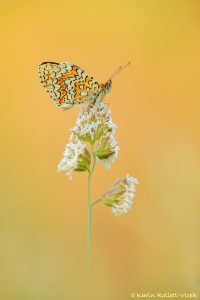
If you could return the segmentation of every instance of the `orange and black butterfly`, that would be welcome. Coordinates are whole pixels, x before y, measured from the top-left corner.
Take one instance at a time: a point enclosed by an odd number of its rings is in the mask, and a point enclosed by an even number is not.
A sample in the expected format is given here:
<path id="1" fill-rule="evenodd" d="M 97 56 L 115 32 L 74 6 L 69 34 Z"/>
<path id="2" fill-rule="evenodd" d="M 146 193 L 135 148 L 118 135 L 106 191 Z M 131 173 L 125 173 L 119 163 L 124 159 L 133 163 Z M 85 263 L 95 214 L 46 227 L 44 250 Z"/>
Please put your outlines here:
<path id="1" fill-rule="evenodd" d="M 101 84 L 93 77 L 84 71 L 79 67 L 69 62 L 55 63 L 57 62 L 44 62 L 39 65 L 39 77 L 40 81 L 50 96 L 57 106 L 63 109 L 70 109 L 70 108 L 78 105 L 82 105 L 86 103 L 97 103 L 101 101 L 104 97 L 111 89 L 111 80 L 113 76 L 130 64 L 130 62 L 124 66 L 119 68 L 113 73 L 105 84 Z"/>

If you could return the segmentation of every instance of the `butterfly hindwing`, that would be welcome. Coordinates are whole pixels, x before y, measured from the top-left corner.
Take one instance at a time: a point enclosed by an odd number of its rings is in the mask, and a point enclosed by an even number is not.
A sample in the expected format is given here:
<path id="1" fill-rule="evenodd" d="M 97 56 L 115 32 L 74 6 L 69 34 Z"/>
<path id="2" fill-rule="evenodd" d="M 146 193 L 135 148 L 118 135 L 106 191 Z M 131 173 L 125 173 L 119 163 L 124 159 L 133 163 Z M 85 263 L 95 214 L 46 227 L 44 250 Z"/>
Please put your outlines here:
<path id="1" fill-rule="evenodd" d="M 98 92 L 100 88 L 99 84 L 94 78 L 77 66 L 68 62 L 59 63 L 51 62 L 44 62 L 39 65 L 39 78 L 42 84 L 46 90 L 57 106 L 66 109 L 92 101 L 92 96 Z"/>

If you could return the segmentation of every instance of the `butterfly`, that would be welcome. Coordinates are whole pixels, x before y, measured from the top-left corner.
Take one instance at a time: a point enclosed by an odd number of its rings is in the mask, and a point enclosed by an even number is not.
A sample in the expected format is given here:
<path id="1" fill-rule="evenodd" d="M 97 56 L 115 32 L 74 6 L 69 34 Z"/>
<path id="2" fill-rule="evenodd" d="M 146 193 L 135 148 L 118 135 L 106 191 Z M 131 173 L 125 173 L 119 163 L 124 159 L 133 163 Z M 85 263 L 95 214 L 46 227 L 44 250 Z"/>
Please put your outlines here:
<path id="1" fill-rule="evenodd" d="M 120 66 L 109 78 L 105 83 L 99 83 L 96 79 L 76 65 L 69 62 L 63 62 L 59 63 L 55 62 L 43 62 L 38 66 L 39 79 L 45 89 L 57 106 L 65 110 L 75 106 L 82 105 L 86 103 L 90 103 L 93 104 L 98 103 L 103 100 L 104 96 L 111 90 L 112 78 L 123 69 L 128 66 L 130 62 L 123 66 Z"/>

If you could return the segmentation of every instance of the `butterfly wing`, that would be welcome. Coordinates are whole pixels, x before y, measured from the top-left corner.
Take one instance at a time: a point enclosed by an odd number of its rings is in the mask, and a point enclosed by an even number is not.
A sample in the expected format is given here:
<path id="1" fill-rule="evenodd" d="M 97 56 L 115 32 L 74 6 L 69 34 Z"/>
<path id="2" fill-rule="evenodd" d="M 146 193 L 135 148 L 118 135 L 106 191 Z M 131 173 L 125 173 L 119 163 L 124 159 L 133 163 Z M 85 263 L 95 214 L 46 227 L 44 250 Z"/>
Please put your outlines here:
<path id="1" fill-rule="evenodd" d="M 93 100 L 95 96 L 101 89 L 99 83 L 90 75 L 77 66 L 68 62 L 57 63 L 53 62 L 44 62 L 39 65 L 39 77 L 40 81 L 53 100 L 56 104 L 58 106 L 65 109 L 68 109 L 74 106 L 81 105 L 85 103 Z"/>

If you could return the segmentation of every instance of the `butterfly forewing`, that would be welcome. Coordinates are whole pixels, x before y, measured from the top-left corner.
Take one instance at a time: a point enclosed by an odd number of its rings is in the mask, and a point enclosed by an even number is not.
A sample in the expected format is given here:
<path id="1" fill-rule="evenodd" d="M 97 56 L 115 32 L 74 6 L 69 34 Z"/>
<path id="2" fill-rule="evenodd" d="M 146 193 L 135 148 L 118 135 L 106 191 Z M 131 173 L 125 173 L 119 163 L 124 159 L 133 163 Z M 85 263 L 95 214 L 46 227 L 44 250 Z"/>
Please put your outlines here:
<path id="1" fill-rule="evenodd" d="M 66 109 L 92 101 L 94 95 L 100 90 L 100 86 L 94 78 L 77 66 L 68 62 L 59 63 L 49 62 L 44 62 L 39 65 L 39 78 L 42 84 L 53 100 L 56 104 L 58 106 Z"/>

